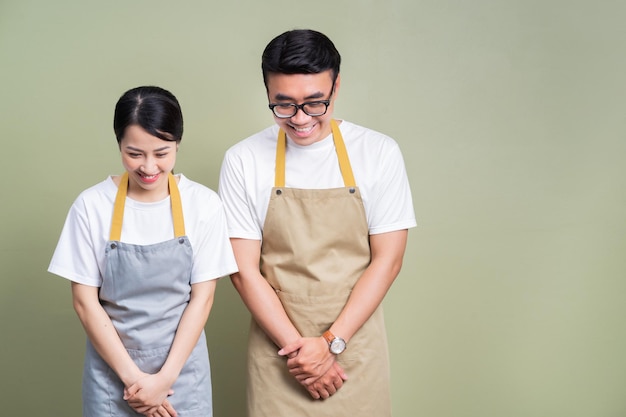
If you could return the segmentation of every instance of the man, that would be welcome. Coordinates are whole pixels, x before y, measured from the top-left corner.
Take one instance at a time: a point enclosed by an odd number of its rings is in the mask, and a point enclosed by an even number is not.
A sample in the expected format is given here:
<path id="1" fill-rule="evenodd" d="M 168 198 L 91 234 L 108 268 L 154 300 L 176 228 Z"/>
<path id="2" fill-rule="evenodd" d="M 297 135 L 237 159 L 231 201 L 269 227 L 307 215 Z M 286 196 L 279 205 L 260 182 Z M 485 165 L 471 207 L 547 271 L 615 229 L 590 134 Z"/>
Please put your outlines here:
<path id="1" fill-rule="evenodd" d="M 407 240 L 407 229 L 415 226 L 411 195 L 400 149 L 391 138 L 348 122 L 333 119 L 334 102 L 340 90 L 340 55 L 331 41 L 323 34 L 310 30 L 293 30 L 281 34 L 268 44 L 262 56 L 262 70 L 269 103 L 276 124 L 240 142 L 227 151 L 221 171 L 219 190 L 225 206 L 231 240 L 239 269 L 232 281 L 252 315 L 248 354 L 248 409 L 250 417 L 339 416 L 391 416 L 387 346 L 381 302 L 400 270 Z"/>

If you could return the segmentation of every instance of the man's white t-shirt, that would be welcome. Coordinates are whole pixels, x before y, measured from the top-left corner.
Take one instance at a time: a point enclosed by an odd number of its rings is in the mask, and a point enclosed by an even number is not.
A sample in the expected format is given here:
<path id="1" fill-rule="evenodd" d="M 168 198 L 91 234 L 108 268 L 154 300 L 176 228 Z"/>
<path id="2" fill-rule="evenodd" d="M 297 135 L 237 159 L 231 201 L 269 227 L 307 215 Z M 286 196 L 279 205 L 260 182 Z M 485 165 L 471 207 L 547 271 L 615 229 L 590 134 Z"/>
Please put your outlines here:
<path id="1" fill-rule="evenodd" d="M 363 200 L 370 234 L 378 234 L 410 228 L 416 226 L 411 194 L 402 154 L 396 142 L 388 136 L 343 120 L 339 125 L 349 158 L 355 179 Z M 220 173 L 219 193 L 225 208 L 230 238 L 261 240 L 263 227 L 275 176 L 276 143 L 279 129 L 276 124 L 232 146 L 226 153 Z M 344 186 L 331 133 L 324 140 L 302 147 L 287 138 L 285 187 L 308 189 L 326 189 Z"/>

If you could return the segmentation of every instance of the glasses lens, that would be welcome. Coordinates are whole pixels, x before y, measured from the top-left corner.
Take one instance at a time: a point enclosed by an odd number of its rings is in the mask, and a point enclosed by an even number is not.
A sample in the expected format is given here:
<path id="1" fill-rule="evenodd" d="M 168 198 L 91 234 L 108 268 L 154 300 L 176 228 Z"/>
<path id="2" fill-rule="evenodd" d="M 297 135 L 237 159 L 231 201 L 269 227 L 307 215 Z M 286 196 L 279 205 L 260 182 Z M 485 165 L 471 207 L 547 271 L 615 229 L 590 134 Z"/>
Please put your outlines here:
<path id="1" fill-rule="evenodd" d="M 310 116 L 318 116 L 322 115 L 326 112 L 327 106 L 325 102 L 313 102 L 309 103 L 305 103 L 303 107 L 304 112 Z"/>
<path id="2" fill-rule="evenodd" d="M 286 118 L 291 117 L 296 113 L 297 109 L 296 107 L 290 104 L 286 104 L 284 105 L 277 105 L 273 108 L 274 114 L 278 117 Z"/>

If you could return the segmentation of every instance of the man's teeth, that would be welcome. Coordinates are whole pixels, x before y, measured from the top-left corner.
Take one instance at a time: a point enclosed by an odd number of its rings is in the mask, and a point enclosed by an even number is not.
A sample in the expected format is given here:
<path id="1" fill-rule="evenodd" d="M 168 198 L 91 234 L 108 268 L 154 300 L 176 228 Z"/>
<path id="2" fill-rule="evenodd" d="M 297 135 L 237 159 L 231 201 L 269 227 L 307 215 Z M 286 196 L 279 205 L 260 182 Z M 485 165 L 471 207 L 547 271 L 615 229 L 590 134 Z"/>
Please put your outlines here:
<path id="1" fill-rule="evenodd" d="M 306 132 L 310 131 L 312 128 L 313 127 L 299 128 L 293 127 L 295 131 L 303 133 Z"/>

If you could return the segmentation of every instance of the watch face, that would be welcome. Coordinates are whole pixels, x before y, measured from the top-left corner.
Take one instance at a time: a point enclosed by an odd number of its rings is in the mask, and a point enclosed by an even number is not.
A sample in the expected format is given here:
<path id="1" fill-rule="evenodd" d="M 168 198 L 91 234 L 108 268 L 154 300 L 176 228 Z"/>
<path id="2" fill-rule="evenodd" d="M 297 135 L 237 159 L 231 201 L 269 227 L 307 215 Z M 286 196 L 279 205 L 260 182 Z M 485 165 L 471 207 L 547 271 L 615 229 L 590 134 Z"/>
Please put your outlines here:
<path id="1" fill-rule="evenodd" d="M 338 354 L 342 353 L 345 349 L 346 348 L 346 344 L 344 340 L 340 338 L 336 338 L 331 342 L 330 347 L 330 351 L 334 354 Z"/>

